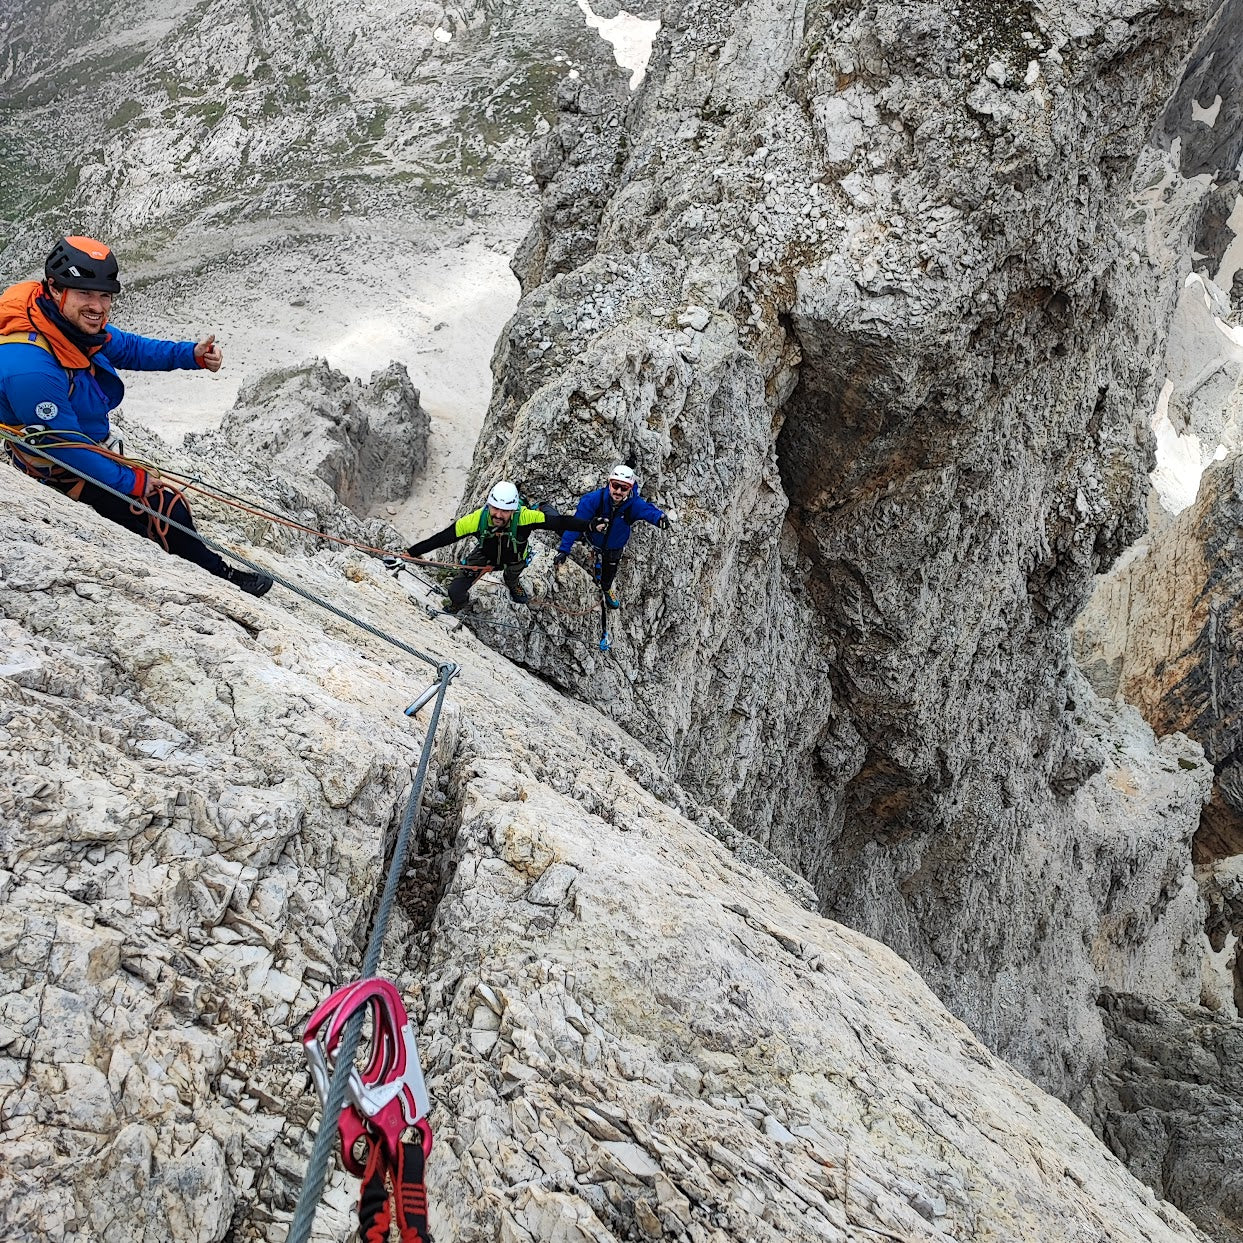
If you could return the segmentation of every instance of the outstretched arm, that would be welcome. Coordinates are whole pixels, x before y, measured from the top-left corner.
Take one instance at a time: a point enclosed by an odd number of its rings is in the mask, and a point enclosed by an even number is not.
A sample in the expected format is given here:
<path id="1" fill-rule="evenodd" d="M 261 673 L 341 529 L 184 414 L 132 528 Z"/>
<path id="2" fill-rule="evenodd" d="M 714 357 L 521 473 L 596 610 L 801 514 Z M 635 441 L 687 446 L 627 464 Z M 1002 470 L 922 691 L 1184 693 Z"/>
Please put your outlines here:
<path id="1" fill-rule="evenodd" d="M 630 508 L 631 521 L 642 520 L 654 525 L 659 525 L 665 516 L 661 509 L 639 496 L 634 496 L 631 501 Z"/>
<path id="2" fill-rule="evenodd" d="M 584 519 L 576 516 L 560 515 L 544 515 L 542 521 L 529 524 L 533 526 L 542 527 L 555 531 L 581 534 L 591 529 L 599 529 L 596 524 L 608 525 L 603 519 Z"/>
<path id="3" fill-rule="evenodd" d="M 594 516 L 593 493 L 589 493 L 581 497 L 578 503 L 575 516 L 585 521 Z M 577 540 L 582 531 L 570 529 L 565 531 L 558 547 L 558 554 L 568 554 Z"/>
<path id="4" fill-rule="evenodd" d="M 195 357 L 196 344 L 188 341 L 178 342 L 150 338 L 109 327 L 110 339 L 100 352 L 117 368 L 133 370 L 167 371 L 177 369 L 197 370 L 198 364 Z"/>

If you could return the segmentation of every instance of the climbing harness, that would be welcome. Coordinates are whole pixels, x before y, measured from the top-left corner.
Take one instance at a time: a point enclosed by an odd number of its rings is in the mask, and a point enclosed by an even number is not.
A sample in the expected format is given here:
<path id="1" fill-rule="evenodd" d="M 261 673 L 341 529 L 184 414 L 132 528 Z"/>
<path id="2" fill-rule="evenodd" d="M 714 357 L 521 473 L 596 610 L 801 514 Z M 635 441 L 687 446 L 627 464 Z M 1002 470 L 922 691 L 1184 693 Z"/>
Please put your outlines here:
<path id="1" fill-rule="evenodd" d="M 499 545 L 500 538 L 507 538 L 515 553 L 519 546 L 518 536 L 520 528 L 521 506 L 514 510 L 503 533 L 501 529 L 492 529 L 490 508 L 486 505 L 479 509 L 479 520 L 474 534 L 481 548 L 489 536 L 496 537 Z M 529 561 L 530 555 L 529 550 L 525 559 Z"/>
<path id="2" fill-rule="evenodd" d="M 3 436 L 8 457 L 18 469 L 27 475 L 56 489 L 74 500 L 79 500 L 87 482 L 85 478 L 76 478 L 70 470 L 54 462 L 49 455 L 36 456 L 41 442 L 52 447 L 71 447 L 94 448 L 96 443 L 84 437 L 81 442 L 63 439 L 64 433 L 51 431 L 42 425 L 17 426 L 0 423 L 0 432 Z M 1 343 L 12 338 L 0 338 Z"/>
<path id="3" fill-rule="evenodd" d="M 29 476 L 56 489 L 73 500 L 80 500 L 88 482 L 98 487 L 104 486 L 55 461 L 48 450 L 72 448 L 91 451 L 131 469 L 144 487 L 153 469 L 123 456 L 123 442 L 114 437 L 116 449 L 91 439 L 80 432 L 56 430 L 35 424 L 22 426 L 0 424 L 0 431 L 7 454 L 16 467 Z M 187 485 L 168 483 L 138 499 L 126 497 L 135 516 L 146 513 L 147 536 L 169 552 L 168 534 L 175 506 L 180 502 L 192 519 L 193 515 L 185 494 Z M 14 339 L 0 336 L 0 345 Z M 20 339 L 36 334 L 20 334 Z"/>
<path id="4" fill-rule="evenodd" d="M 432 1148 L 432 1130 L 426 1118 L 429 1103 L 412 1027 L 396 987 L 382 978 L 368 978 L 337 990 L 316 1009 L 307 1024 L 303 1045 L 327 1125 L 328 1094 L 337 1053 L 347 1022 L 356 1014 L 369 1008 L 372 1023 L 370 1048 L 363 1071 L 351 1065 L 347 1085 L 347 1103 L 337 1118 L 343 1164 L 348 1172 L 362 1179 L 359 1204 L 360 1234 L 365 1243 L 387 1241 L 394 1208 L 402 1243 L 428 1243 L 427 1200 L 423 1177 L 424 1163 Z M 404 1139 L 410 1129 L 418 1133 L 416 1143 Z"/>

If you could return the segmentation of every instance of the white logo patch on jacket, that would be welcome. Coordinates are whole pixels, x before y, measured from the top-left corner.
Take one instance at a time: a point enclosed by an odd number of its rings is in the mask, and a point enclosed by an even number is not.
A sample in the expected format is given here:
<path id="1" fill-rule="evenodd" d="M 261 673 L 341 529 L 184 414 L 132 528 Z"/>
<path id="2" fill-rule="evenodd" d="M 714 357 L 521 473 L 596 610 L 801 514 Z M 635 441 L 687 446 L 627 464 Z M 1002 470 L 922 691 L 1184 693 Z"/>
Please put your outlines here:
<path id="1" fill-rule="evenodd" d="M 44 401 L 39 403 L 35 408 L 35 413 L 40 419 L 49 420 L 57 416 L 59 412 L 57 405 L 50 401 Z"/>

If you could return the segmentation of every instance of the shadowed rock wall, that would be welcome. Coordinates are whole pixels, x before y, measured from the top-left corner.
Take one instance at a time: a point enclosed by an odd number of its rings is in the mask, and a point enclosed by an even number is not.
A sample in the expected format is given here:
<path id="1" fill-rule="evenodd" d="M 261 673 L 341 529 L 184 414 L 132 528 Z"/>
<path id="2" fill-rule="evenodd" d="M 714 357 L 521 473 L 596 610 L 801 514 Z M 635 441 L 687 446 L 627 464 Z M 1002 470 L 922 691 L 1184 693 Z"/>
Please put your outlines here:
<path id="1" fill-rule="evenodd" d="M 669 6 L 646 86 L 609 143 L 602 92 L 591 131 L 598 168 L 617 185 L 578 267 L 542 272 L 537 255 L 554 251 L 557 231 L 526 248 L 526 295 L 496 354 L 497 390 L 476 458 L 474 490 L 505 474 L 564 501 L 594 485 L 612 460 L 634 460 L 648 495 L 677 515 L 669 537 L 640 533 L 623 573 L 617 663 L 600 660 L 590 623 L 545 609 L 531 631 L 501 641 L 502 649 L 599 705 L 669 757 L 681 777 L 812 879 L 826 909 L 896 946 L 989 1041 L 1056 1089 L 1072 1095 L 1103 1047 L 1093 998 L 1105 962 L 1128 963 L 1146 937 L 1168 938 L 1163 994 L 1194 999 L 1195 901 L 1185 852 L 1205 774 L 1194 754 L 1131 756 L 1170 787 L 1150 803 L 1170 810 L 1163 825 L 1118 798 L 1116 737 L 1070 670 L 1065 629 L 1100 571 L 1141 532 L 1151 441 L 1144 414 L 1153 397 L 1153 360 L 1175 290 L 1169 257 L 1185 254 L 1194 213 L 1159 214 L 1175 170 L 1145 141 L 1215 5 L 1150 8 L 803 4 Z M 1152 857 L 1152 884 L 1126 928 L 1104 916 L 1121 857 Z M 591 610 L 586 576 L 555 589 L 562 607 Z M 584 133 L 584 92 L 565 125 Z M 1156 931 L 1173 908 L 1177 932 Z M 556 159 L 541 174 L 555 193 Z"/>
<path id="2" fill-rule="evenodd" d="M 1123 994 L 1107 994 L 1101 999 L 1108 1035 L 1108 1065 L 1099 1085 L 1093 1125 L 1114 1153 L 1143 1181 L 1174 1203 L 1221 1243 L 1243 1241 L 1243 1184 L 1236 1157 L 1243 1145 L 1243 1086 L 1239 1071 L 1243 1026 L 1199 1007 L 1165 1004 Z"/>

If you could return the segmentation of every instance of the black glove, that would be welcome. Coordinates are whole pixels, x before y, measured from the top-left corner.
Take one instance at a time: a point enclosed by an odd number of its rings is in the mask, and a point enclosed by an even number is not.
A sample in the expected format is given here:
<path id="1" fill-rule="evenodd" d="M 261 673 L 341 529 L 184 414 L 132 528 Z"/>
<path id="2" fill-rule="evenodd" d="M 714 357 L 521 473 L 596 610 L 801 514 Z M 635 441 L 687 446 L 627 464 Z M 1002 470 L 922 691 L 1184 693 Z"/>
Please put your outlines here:
<path id="1" fill-rule="evenodd" d="M 667 516 L 662 515 L 657 524 L 658 529 L 661 531 L 666 531 L 670 529 L 670 522 Z"/>
<path id="2" fill-rule="evenodd" d="M 599 516 L 592 521 L 589 529 L 596 533 L 602 533 L 607 532 L 609 525 L 609 519 L 603 516 Z"/>
<path id="3" fill-rule="evenodd" d="M 552 562 L 554 567 L 558 567 L 564 564 L 567 559 L 567 554 L 564 552 L 558 552 L 554 557 Z"/>

